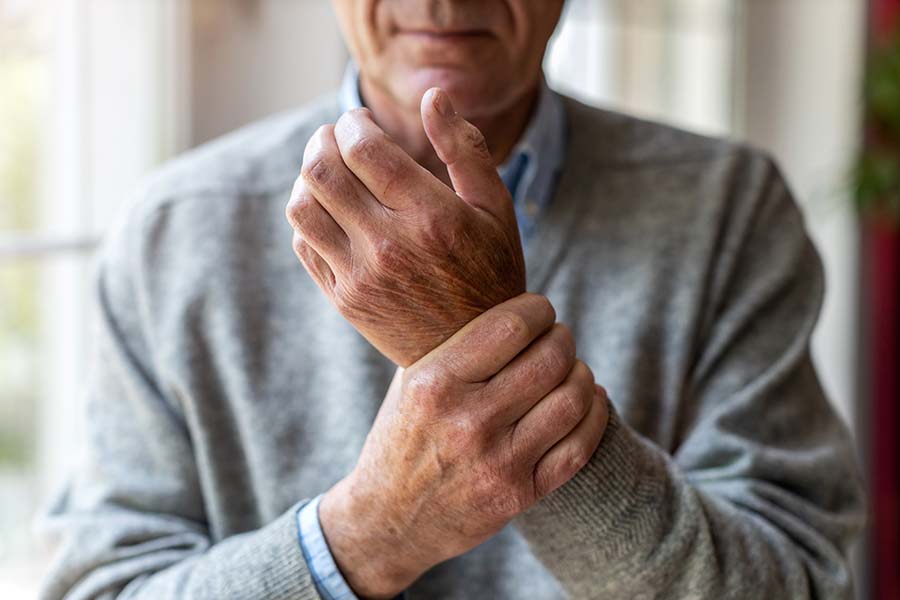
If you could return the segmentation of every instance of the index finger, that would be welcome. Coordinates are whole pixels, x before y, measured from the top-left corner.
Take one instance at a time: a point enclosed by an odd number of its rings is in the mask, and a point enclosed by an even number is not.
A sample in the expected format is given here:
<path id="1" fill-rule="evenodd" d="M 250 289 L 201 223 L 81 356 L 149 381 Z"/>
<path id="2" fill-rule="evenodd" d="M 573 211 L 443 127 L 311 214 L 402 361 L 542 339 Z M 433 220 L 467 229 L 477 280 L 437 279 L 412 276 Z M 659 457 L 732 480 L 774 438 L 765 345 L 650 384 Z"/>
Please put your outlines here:
<path id="1" fill-rule="evenodd" d="M 393 209 L 403 209 L 417 206 L 425 198 L 429 198 L 436 194 L 455 193 L 411 157 L 374 122 L 368 109 L 355 109 L 343 114 L 335 125 L 334 136 L 345 164 L 382 204 Z"/>
<path id="2" fill-rule="evenodd" d="M 544 296 L 530 293 L 523 293 L 492 308 L 477 317 L 459 330 L 445 342 L 423 357 L 422 361 L 443 363 L 457 379 L 469 383 L 483 382 L 491 378 L 508 364 L 537 338 L 553 326 L 556 317 L 554 308 Z"/>

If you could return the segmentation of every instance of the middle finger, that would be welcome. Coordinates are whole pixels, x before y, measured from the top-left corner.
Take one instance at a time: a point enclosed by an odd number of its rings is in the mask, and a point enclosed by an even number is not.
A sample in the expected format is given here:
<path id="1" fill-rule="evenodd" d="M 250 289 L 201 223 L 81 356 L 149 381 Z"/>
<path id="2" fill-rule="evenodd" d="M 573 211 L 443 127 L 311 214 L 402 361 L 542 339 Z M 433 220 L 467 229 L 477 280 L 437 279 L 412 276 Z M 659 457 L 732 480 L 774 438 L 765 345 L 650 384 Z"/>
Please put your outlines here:
<path id="1" fill-rule="evenodd" d="M 383 208 L 368 190 L 345 164 L 341 156 L 334 134 L 334 125 L 325 125 L 319 128 L 309 141 L 304 152 L 304 159 L 301 175 L 319 202 L 350 237 L 357 239 L 374 229 L 375 222 Z"/>

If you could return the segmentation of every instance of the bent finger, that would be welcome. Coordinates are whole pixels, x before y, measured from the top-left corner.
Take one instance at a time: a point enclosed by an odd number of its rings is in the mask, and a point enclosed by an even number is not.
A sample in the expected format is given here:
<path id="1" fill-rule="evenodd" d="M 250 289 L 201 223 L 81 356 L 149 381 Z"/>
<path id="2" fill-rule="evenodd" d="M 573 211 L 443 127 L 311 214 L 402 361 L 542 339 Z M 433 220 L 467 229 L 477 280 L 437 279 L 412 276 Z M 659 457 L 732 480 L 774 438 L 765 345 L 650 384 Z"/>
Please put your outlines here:
<path id="1" fill-rule="evenodd" d="M 556 323 L 548 331 L 538 338 L 499 372 L 493 376 L 484 390 L 485 394 L 492 399 L 492 408 L 495 412 L 498 425 L 506 426 L 518 421 L 555 388 L 570 376 L 576 363 L 575 344 L 570 331 L 564 324 Z"/>
<path id="2" fill-rule="evenodd" d="M 421 207 L 423 203 L 435 198 L 456 198 L 451 190 L 412 158 L 377 125 L 366 108 L 346 112 L 339 119 L 334 128 L 334 136 L 344 162 L 347 166 L 381 204 L 391 209 L 400 210 Z"/>
<path id="3" fill-rule="evenodd" d="M 285 210 L 286 216 L 294 230 L 303 240 L 312 247 L 319 256 L 326 260 L 332 271 L 343 271 L 349 268 L 351 247 L 349 238 L 344 230 L 322 206 L 310 191 L 302 177 L 298 177 Z"/>
<path id="4" fill-rule="evenodd" d="M 573 431 L 584 419 L 590 410 L 595 399 L 594 378 L 592 371 L 584 362 L 577 360 L 563 382 L 548 393 L 517 421 L 512 431 L 513 446 L 530 465 L 534 465 L 554 446 Z"/>
<path id="5" fill-rule="evenodd" d="M 540 460 L 535 467 L 534 476 L 535 493 L 539 498 L 545 496 L 570 480 L 591 460 L 599 445 L 608 421 L 608 400 L 598 389 L 590 410 L 581 423 L 564 438 L 551 448 Z"/>
<path id="6" fill-rule="evenodd" d="M 322 125 L 310 139 L 305 149 L 301 176 L 320 203 L 340 226 L 351 236 L 369 230 L 378 214 L 379 203 L 345 164 L 334 136 L 334 125 Z"/>
<path id="7" fill-rule="evenodd" d="M 329 265 L 304 239 L 300 234 L 294 231 L 292 243 L 294 251 L 297 256 L 311 277 L 330 299 L 332 296 L 336 281 L 335 275 Z"/>

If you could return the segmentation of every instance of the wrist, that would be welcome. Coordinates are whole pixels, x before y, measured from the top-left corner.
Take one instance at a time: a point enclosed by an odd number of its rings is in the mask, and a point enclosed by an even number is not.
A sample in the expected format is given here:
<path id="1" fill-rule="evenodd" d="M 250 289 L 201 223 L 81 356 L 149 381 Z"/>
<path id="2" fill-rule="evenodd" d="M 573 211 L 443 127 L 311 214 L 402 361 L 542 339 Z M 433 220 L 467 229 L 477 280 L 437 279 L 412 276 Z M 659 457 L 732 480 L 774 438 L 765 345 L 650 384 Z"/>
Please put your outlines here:
<path id="1" fill-rule="evenodd" d="M 323 495 L 319 507 L 319 522 L 332 555 L 346 582 L 358 597 L 370 599 L 393 598 L 400 594 L 426 570 L 428 566 L 420 566 L 418 561 L 401 551 L 410 545 L 399 535 L 399 528 L 392 526 L 392 517 L 380 508 L 383 503 L 366 498 L 354 484 L 351 475 L 341 481 Z"/>

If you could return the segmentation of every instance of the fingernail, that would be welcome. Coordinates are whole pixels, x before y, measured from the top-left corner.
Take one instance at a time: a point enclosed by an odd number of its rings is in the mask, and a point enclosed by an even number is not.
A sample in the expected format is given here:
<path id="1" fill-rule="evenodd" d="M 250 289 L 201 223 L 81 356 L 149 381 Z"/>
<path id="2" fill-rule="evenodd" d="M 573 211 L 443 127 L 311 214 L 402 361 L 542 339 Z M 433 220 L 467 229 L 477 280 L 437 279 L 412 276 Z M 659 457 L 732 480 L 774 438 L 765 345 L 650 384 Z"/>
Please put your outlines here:
<path id="1" fill-rule="evenodd" d="M 437 89 L 433 93 L 433 102 L 436 109 L 444 118 L 449 119 L 457 115 L 447 94 L 443 90 Z"/>

